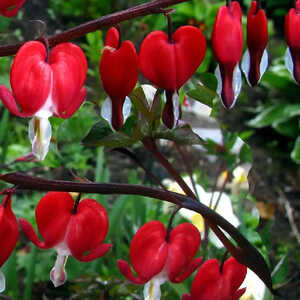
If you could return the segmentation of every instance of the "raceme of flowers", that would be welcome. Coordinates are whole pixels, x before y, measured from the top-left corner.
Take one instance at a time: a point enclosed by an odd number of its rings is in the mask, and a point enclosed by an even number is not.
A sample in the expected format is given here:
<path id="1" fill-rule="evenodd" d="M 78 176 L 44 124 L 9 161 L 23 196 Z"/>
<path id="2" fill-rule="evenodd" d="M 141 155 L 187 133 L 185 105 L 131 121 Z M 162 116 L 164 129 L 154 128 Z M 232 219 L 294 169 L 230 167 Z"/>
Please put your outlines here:
<path id="1" fill-rule="evenodd" d="M 170 129 L 176 128 L 179 116 L 179 101 L 178 90 L 190 79 L 205 57 L 206 43 L 203 33 L 197 28 L 192 26 L 180 26 L 173 35 L 158 31 L 154 31 L 147 35 L 141 44 L 138 55 L 131 41 L 122 42 L 119 30 L 113 27 L 108 30 L 104 49 L 99 68 L 102 85 L 108 96 L 102 105 L 101 114 L 114 130 L 120 130 L 130 112 L 130 100 L 128 96 L 134 88 L 138 79 L 138 68 L 151 83 L 165 91 L 166 102 L 162 114 L 162 122 Z M 32 117 L 29 126 L 29 137 L 32 144 L 32 152 L 38 160 L 43 160 L 47 154 L 51 138 L 51 126 L 47 118 L 52 117 L 69 118 L 76 112 L 86 97 L 86 91 L 83 85 L 86 79 L 87 63 L 84 53 L 79 47 L 71 43 L 63 43 L 55 47 L 50 51 L 45 43 L 34 41 L 23 44 L 15 58 L 11 69 L 10 80 L 12 92 L 6 87 L 0 84 L 0 98 L 5 106 L 12 114 L 22 117 Z M 228 5 L 224 5 L 219 8 L 215 21 L 212 34 L 212 49 L 218 65 L 215 72 L 218 81 L 217 92 L 227 110 L 233 107 L 239 95 L 242 84 L 240 64 L 248 82 L 251 86 L 257 85 L 268 65 L 268 55 L 266 49 L 268 37 L 267 18 L 257 1 L 252 1 L 247 20 L 247 49 L 242 60 L 243 39 L 241 19 L 242 12 L 238 1 L 228 1 Z M 287 48 L 285 61 L 287 67 L 297 82 L 300 83 L 300 40 L 299 36 L 300 16 L 300 0 L 297 0 L 295 8 L 290 9 L 285 20 L 285 29 Z M 24 3 L 24 1 L 0 1 L 0 15 L 13 16 Z"/>

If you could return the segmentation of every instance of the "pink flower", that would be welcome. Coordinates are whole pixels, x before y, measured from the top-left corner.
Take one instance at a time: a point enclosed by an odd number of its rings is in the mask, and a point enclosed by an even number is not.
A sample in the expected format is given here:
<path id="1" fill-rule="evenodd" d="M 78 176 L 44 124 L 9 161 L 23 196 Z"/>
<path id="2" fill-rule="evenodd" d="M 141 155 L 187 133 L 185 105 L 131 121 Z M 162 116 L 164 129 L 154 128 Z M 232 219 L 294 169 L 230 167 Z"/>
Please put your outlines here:
<path id="1" fill-rule="evenodd" d="M 15 16 L 18 12 L 19 8 L 22 7 L 25 1 L 26 0 L 0 0 L 0 14 L 6 17 L 11 17 Z"/>
<path id="2" fill-rule="evenodd" d="M 298 84 L 300 84 L 300 34 L 299 30 L 300 24 L 300 0 L 296 1 L 296 7 L 289 10 L 289 11 L 285 18 L 285 32 L 286 40 L 288 47 L 286 54 L 286 58 L 285 62 L 287 67 Z"/>
<path id="3" fill-rule="evenodd" d="M 123 260 L 118 260 L 118 266 L 121 272 L 127 279 L 136 284 L 146 284 L 144 290 L 145 299 L 159 299 L 161 294 L 159 286 L 168 280 L 174 283 L 178 283 L 184 280 L 201 264 L 202 258 L 193 258 L 199 248 L 200 242 L 200 234 L 196 227 L 188 223 L 184 223 L 177 226 L 168 234 L 166 229 L 162 223 L 158 221 L 150 221 L 141 227 L 137 232 L 133 238 L 130 247 L 130 260 L 133 267 L 137 274 L 137 276 L 134 275 L 128 263 Z"/>
<path id="4" fill-rule="evenodd" d="M 179 88 L 189 80 L 204 59 L 206 51 L 206 43 L 204 35 L 198 28 L 191 26 L 180 26 L 172 36 L 172 41 L 170 41 L 168 35 L 161 31 L 153 31 L 145 38 L 140 47 L 139 60 L 139 64 L 142 74 L 151 82 L 162 89 L 166 90 L 166 104 L 164 109 L 162 118 L 165 125 L 170 129 L 176 126 L 179 115 L 179 101 L 178 92 Z"/>
<path id="5" fill-rule="evenodd" d="M 238 300 L 242 296 L 245 291 L 245 288 L 239 289 L 240 286 L 243 282 L 247 271 L 247 267 L 239 263 L 232 257 L 225 261 L 223 266 L 221 267 L 217 259 L 211 259 L 206 261 L 199 269 L 193 281 L 191 288 L 191 295 L 186 294 L 182 296 L 182 300 Z"/>
<path id="6" fill-rule="evenodd" d="M 250 8 L 247 19 L 247 43 L 248 49 L 245 53 L 243 57 L 242 64 L 242 68 L 246 76 L 249 85 L 253 86 L 257 85 L 262 76 L 266 69 L 268 64 L 268 55 L 266 49 L 268 38 L 268 22 L 264 10 L 259 7 L 258 1 L 253 1 Z"/>
<path id="7" fill-rule="evenodd" d="M 0 260 L 0 268 L 4 264 L 12 252 L 18 240 L 19 234 L 18 225 L 17 220 L 11 208 L 11 193 L 7 194 L 0 206 L 0 239 L 1 243 Z M 0 293 L 5 289 L 5 280 L 4 276 L 0 271 Z"/>
<path id="8" fill-rule="evenodd" d="M 241 86 L 241 75 L 239 67 L 239 61 L 241 60 L 243 45 L 243 36 L 241 20 L 242 12 L 239 3 L 236 1 L 232 1 L 229 7 L 223 6 L 219 8 L 213 29 L 212 38 L 212 46 L 214 55 L 219 64 L 216 70 L 216 75 L 218 79 L 218 86 L 217 91 L 221 99 L 224 106 L 228 109 L 232 108 L 234 105 L 240 92 Z"/>
<path id="9" fill-rule="evenodd" d="M 62 285 L 66 280 L 67 276 L 64 268 L 68 255 L 71 255 L 80 261 L 85 262 L 93 260 L 102 256 L 111 248 L 111 244 L 101 244 L 107 235 L 109 223 L 106 210 L 96 200 L 90 199 L 85 199 L 79 202 L 78 206 L 74 202 L 72 196 L 66 192 L 49 192 L 41 199 L 36 208 L 36 220 L 39 232 L 45 241 L 40 241 L 31 224 L 23 218 L 19 220 L 21 228 L 25 235 L 39 248 L 44 249 L 55 248 L 58 254 L 54 268 L 50 271 L 50 277 L 55 287 Z"/>
<path id="10" fill-rule="evenodd" d="M 86 90 L 82 87 L 85 81 L 87 69 L 87 62 L 84 54 L 80 48 L 74 44 L 70 43 L 63 43 L 57 46 L 49 53 L 43 43 L 35 41 L 31 41 L 24 44 L 19 50 L 14 60 L 11 70 L 10 77 L 10 81 L 12 89 L 12 94 L 7 87 L 0 85 L 0 97 L 4 105 L 13 114 L 22 117 L 29 117 L 33 116 L 29 126 L 29 135 L 32 143 L 33 153 L 38 159 L 43 160 L 48 151 L 51 135 L 51 126 L 48 119 L 52 115 L 63 118 L 69 118 L 76 112 L 86 97 Z"/>
<path id="11" fill-rule="evenodd" d="M 108 30 L 105 45 L 99 68 L 101 78 L 104 90 L 106 91 L 109 96 L 108 100 L 104 103 L 104 107 L 109 106 L 105 114 L 102 108 L 102 116 L 107 120 L 115 130 L 119 130 L 123 124 L 124 120 L 123 106 L 126 99 L 129 101 L 128 96 L 135 86 L 138 78 L 138 57 L 134 46 L 132 42 L 127 40 L 121 43 L 119 31 L 113 27 Z"/>

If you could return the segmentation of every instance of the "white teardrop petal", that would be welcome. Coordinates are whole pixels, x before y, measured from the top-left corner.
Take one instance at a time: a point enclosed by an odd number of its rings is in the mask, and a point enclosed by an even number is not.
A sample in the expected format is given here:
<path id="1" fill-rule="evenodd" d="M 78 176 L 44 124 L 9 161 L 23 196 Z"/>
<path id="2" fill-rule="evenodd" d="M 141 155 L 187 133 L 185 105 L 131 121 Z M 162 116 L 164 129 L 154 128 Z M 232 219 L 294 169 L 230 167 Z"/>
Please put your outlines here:
<path id="1" fill-rule="evenodd" d="M 142 88 L 146 99 L 148 103 L 149 107 L 151 107 L 153 102 L 154 97 L 157 89 L 155 88 L 151 85 L 147 84 L 144 84 L 140 86 L 142 87 Z"/>
<path id="2" fill-rule="evenodd" d="M 101 114 L 102 118 L 106 120 L 110 125 L 112 128 L 112 103 L 110 98 L 108 96 L 103 103 L 101 109 Z"/>
<path id="3" fill-rule="evenodd" d="M 242 85 L 242 81 L 241 72 L 239 66 L 239 64 L 237 64 L 234 70 L 233 75 L 233 81 L 232 85 L 233 85 L 234 96 L 234 100 L 230 108 L 232 108 L 234 106 L 237 99 L 240 93 Z"/>
<path id="4" fill-rule="evenodd" d="M 260 77 L 259 81 L 260 80 L 267 69 L 268 65 L 268 53 L 266 49 L 265 49 L 263 53 L 263 54 L 260 64 Z"/>
<path id="5" fill-rule="evenodd" d="M 130 98 L 126 96 L 123 106 L 122 111 L 124 120 L 124 124 L 126 120 L 129 116 L 131 111 L 131 105 L 132 107 L 131 103 Z"/>
<path id="6" fill-rule="evenodd" d="M 161 291 L 160 287 L 166 280 L 167 279 L 163 277 L 158 275 L 154 277 L 151 280 L 145 284 L 144 289 L 144 300 L 159 300 L 161 297 Z"/>
<path id="7" fill-rule="evenodd" d="M 215 70 L 215 75 L 217 79 L 217 88 L 216 93 L 220 96 L 218 97 L 223 98 L 221 97 L 222 89 L 222 79 L 219 65 L 218 64 Z"/>
<path id="8" fill-rule="evenodd" d="M 0 293 L 4 291 L 6 286 L 5 278 L 4 274 L 0 271 Z"/>
<path id="9" fill-rule="evenodd" d="M 57 257 L 55 264 L 55 265 L 50 272 L 50 279 L 55 287 L 57 287 L 62 285 L 66 282 L 67 278 L 67 274 L 65 270 L 65 266 L 68 258 L 68 256 L 58 254 Z"/>
<path id="10" fill-rule="evenodd" d="M 294 74 L 293 69 L 294 71 L 294 65 L 290 51 L 289 46 L 286 50 L 285 55 L 285 65 L 287 69 L 288 69 L 294 79 Z"/>
<path id="11" fill-rule="evenodd" d="M 247 49 L 243 56 L 241 64 L 241 68 L 244 73 L 248 84 L 251 86 L 251 84 L 250 84 L 248 79 L 250 68 L 250 59 L 249 50 Z"/>
<path id="12" fill-rule="evenodd" d="M 35 116 L 30 120 L 29 127 L 29 138 L 31 142 L 32 146 L 32 152 L 35 157 L 39 160 L 42 161 L 46 156 L 48 152 L 52 133 L 51 126 L 50 122 L 49 122 L 48 118 L 40 118 Z"/>
<path id="13" fill-rule="evenodd" d="M 175 92 L 172 96 L 173 107 L 174 121 L 173 128 L 175 128 L 177 124 L 179 117 L 179 96 L 177 92 Z"/>

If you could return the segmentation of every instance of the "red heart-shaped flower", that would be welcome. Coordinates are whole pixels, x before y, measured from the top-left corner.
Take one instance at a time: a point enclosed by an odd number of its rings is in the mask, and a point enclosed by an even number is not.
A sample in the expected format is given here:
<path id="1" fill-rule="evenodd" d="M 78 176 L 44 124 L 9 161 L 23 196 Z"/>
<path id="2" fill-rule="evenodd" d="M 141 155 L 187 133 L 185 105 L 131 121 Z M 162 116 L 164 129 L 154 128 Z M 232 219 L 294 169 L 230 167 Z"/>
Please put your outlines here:
<path id="1" fill-rule="evenodd" d="M 138 57 L 134 46 L 132 42 L 128 40 L 120 43 L 120 34 L 116 28 L 113 27 L 108 30 L 105 45 L 99 69 L 103 87 L 111 99 L 112 109 L 112 118 L 111 123 L 115 130 L 119 130 L 123 123 L 123 114 L 122 110 L 125 99 L 131 92 L 135 86 L 138 78 Z"/>
<path id="2" fill-rule="evenodd" d="M 139 64 L 142 74 L 151 82 L 161 88 L 168 90 L 176 91 L 190 78 L 199 66 L 204 58 L 206 49 L 206 43 L 205 38 L 201 31 L 195 27 L 191 26 L 181 26 L 173 35 L 172 42 L 170 42 L 167 34 L 161 31 L 154 31 L 147 36 L 142 43 L 139 55 Z"/>

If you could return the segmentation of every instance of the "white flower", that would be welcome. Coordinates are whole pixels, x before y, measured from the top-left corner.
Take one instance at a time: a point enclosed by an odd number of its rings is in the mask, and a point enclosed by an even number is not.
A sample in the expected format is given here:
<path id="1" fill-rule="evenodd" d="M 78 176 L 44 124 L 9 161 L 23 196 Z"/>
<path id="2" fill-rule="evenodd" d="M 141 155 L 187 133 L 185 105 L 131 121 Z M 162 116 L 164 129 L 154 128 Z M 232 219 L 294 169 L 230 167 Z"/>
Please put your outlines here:
<path id="1" fill-rule="evenodd" d="M 252 271 L 249 269 L 247 269 L 247 274 L 243 283 L 241 287 L 246 287 L 246 292 L 241 296 L 240 300 L 263 300 L 264 298 L 265 293 L 266 289 L 265 285 L 261 279 Z"/>
<path id="2" fill-rule="evenodd" d="M 216 192 L 212 193 L 210 192 L 206 192 L 202 186 L 196 183 L 196 191 L 199 197 L 199 201 L 205 205 L 213 209 L 219 214 L 223 217 L 234 226 L 236 227 L 241 223 L 237 217 L 234 213 L 230 197 L 225 193 Z M 203 217 L 199 214 L 193 211 L 188 209 L 183 208 L 179 210 L 179 214 L 183 217 L 190 221 L 192 224 L 196 226 L 201 233 L 204 233 L 204 221 Z M 169 179 L 165 179 L 163 183 L 168 186 L 168 190 L 175 192 L 184 194 L 184 193 L 177 183 Z M 210 231 L 209 236 L 210 241 L 217 247 L 222 249 L 223 245 L 212 231 Z M 183 177 L 184 180 L 190 188 L 192 188 L 192 184 L 189 177 Z M 217 207 L 215 209 L 216 203 Z"/>

